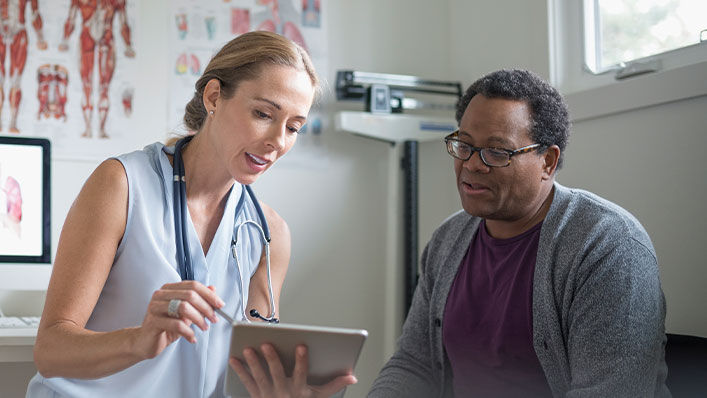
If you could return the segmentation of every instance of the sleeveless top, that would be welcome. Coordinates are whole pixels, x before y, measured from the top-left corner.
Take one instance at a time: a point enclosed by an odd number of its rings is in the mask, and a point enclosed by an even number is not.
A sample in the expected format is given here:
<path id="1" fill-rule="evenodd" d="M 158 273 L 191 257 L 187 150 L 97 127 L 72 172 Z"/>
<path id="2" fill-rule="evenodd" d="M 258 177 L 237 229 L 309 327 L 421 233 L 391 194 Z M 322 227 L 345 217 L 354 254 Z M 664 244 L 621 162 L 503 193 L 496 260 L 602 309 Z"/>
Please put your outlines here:
<path id="1" fill-rule="evenodd" d="M 173 283 L 181 281 L 177 265 L 173 205 L 172 167 L 165 153 L 173 154 L 174 149 L 155 142 L 141 150 L 116 157 L 125 167 L 129 190 L 127 224 L 110 272 L 86 328 L 95 331 L 108 331 L 141 325 L 153 292 L 166 283 Z M 180 337 L 155 358 L 143 361 L 110 376 L 91 380 L 63 378 L 45 378 L 37 373 L 29 383 L 27 397 L 149 397 L 156 396 L 183 397 L 224 397 L 225 374 L 229 369 L 228 362 L 231 328 L 227 321 L 219 317 L 219 322 L 211 324 L 205 333 L 192 324 L 197 340 L 195 345 Z M 188 238 L 195 280 L 207 285 L 215 285 L 216 292 L 226 304 L 222 309 L 237 320 L 243 320 L 239 274 L 230 246 L 235 227 L 247 220 L 260 221 L 252 200 L 240 184 L 236 183 L 231 189 L 223 215 L 208 252 L 205 257 L 190 216 L 187 221 Z M 245 276 L 243 283 L 246 298 L 250 279 L 257 269 L 264 243 L 254 225 L 241 228 L 237 246 L 238 257 Z"/>

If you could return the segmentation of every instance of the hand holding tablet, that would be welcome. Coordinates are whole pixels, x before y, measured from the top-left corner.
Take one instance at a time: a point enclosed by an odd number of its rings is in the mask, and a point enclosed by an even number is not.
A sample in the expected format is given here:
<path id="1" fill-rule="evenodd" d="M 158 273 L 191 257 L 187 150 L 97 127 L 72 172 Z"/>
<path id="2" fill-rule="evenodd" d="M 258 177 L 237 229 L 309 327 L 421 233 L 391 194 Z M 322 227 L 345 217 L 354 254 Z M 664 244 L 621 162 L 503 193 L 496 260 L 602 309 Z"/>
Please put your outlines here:
<path id="1" fill-rule="evenodd" d="M 279 396 L 287 393 L 296 396 L 326 397 L 333 396 L 342 397 L 346 386 L 357 382 L 352 372 L 367 334 L 365 330 L 320 327 L 282 324 L 281 325 L 234 323 L 231 342 L 230 359 L 231 370 L 227 373 L 226 386 L 226 393 L 235 397 L 246 396 Z"/>

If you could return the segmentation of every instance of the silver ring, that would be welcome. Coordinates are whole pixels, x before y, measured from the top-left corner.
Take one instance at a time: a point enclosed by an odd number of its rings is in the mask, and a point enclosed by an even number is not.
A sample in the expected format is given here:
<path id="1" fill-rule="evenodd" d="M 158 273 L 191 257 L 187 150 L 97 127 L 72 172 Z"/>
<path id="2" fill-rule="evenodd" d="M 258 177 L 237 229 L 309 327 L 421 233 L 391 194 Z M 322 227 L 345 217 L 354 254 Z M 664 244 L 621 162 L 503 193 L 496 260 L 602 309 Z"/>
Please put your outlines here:
<path id="1" fill-rule="evenodd" d="M 179 307 L 182 301 L 183 300 L 177 299 L 173 299 L 169 301 L 167 312 L 168 316 L 172 317 L 173 318 L 180 318 L 179 311 Z"/>

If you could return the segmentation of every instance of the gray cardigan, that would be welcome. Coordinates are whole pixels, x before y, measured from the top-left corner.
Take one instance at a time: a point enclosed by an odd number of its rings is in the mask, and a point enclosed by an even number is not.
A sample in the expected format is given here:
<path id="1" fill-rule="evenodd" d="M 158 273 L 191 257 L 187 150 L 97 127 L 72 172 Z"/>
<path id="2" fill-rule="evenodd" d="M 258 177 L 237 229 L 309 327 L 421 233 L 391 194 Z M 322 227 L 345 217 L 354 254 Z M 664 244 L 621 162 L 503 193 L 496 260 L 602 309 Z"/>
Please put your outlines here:
<path id="1" fill-rule="evenodd" d="M 665 335 L 664 331 L 665 303 L 660 284 L 656 255 L 648 235 L 638 221 L 624 209 L 589 192 L 566 188 L 555 182 L 553 202 L 541 228 L 533 285 L 533 345 L 554 397 L 631 397 L 670 396 L 665 383 L 667 368 L 664 358 Z M 449 218 L 435 231 L 422 256 L 420 277 L 397 349 L 372 386 L 369 397 L 449 397 L 453 395 L 451 385 L 452 370 L 442 344 L 442 328 L 445 304 L 453 280 L 481 220 L 461 211 Z"/>

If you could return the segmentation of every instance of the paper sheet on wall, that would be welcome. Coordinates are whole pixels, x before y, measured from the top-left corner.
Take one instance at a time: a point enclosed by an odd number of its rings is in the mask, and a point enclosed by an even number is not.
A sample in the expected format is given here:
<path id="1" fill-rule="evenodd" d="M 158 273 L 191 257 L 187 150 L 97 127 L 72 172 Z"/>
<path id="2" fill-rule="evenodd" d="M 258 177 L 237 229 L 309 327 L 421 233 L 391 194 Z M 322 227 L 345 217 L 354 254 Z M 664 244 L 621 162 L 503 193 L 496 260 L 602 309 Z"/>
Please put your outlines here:
<path id="1" fill-rule="evenodd" d="M 5 48 L 3 60 L 4 74 L 2 89 L 4 100 L 0 109 L 1 134 L 46 137 L 52 140 L 54 157 L 77 159 L 83 158 L 98 159 L 135 148 L 136 125 L 131 117 L 137 72 L 134 48 L 137 24 L 136 0 L 126 0 L 87 2 L 76 0 L 29 1 L 21 0 L 1 1 L 2 37 Z"/>
<path id="2" fill-rule="evenodd" d="M 204 70 L 210 59 L 224 44 L 241 34 L 255 30 L 265 30 L 278 33 L 302 45 L 307 51 L 321 76 L 327 71 L 327 45 L 324 18 L 323 1 L 316 0 L 202 0 L 197 2 L 192 0 L 171 0 L 170 5 L 170 53 L 172 69 L 170 73 L 169 119 L 168 126 L 171 132 L 181 135 L 187 133 L 183 122 L 184 108 L 194 94 L 194 84 Z M 308 122 L 300 133 L 294 149 L 286 158 L 288 162 L 309 163 L 307 153 L 312 151 L 321 152 L 320 136 L 325 127 L 326 120 L 319 107 L 313 107 L 308 117 Z M 324 164 L 325 156 L 318 152 L 318 164 Z"/>

